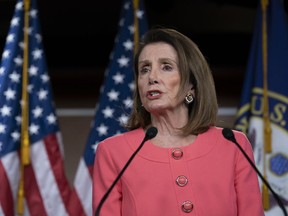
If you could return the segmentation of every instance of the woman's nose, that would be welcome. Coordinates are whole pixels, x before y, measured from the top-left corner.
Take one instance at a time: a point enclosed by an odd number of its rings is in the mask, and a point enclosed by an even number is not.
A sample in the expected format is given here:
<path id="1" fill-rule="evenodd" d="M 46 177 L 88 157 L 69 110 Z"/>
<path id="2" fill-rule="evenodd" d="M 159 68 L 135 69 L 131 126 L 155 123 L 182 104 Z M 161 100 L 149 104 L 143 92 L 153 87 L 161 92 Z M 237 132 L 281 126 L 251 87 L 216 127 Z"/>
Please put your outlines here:
<path id="1" fill-rule="evenodd" d="M 149 74 L 149 80 L 148 81 L 150 85 L 153 84 L 159 83 L 158 82 L 158 78 L 157 71 L 154 70 L 156 69 L 152 69 Z"/>

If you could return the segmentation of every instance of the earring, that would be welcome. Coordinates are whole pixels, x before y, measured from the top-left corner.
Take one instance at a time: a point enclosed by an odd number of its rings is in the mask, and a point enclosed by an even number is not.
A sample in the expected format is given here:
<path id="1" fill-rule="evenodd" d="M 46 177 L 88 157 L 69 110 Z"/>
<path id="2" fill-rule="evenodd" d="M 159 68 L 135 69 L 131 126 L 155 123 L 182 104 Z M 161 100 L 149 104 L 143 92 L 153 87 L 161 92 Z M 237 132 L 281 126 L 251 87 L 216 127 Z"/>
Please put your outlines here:
<path id="1" fill-rule="evenodd" d="M 186 105 L 187 104 L 191 104 L 192 103 L 194 99 L 192 94 L 190 93 L 188 93 L 185 98 Z"/>

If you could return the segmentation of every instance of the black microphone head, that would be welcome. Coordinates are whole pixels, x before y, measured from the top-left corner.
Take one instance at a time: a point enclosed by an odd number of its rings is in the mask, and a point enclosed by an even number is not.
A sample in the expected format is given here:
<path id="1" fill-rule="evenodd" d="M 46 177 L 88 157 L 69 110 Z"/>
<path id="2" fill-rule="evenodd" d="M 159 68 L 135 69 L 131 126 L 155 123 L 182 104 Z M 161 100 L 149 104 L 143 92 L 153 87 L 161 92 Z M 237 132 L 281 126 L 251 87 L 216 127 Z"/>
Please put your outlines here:
<path id="1" fill-rule="evenodd" d="M 235 141 L 235 139 L 234 134 L 232 130 L 228 128 L 223 128 L 222 133 L 225 138 L 231 141 Z"/>
<path id="2" fill-rule="evenodd" d="M 152 126 L 153 127 L 148 128 L 146 132 L 145 137 L 147 140 L 154 138 L 157 134 L 158 132 L 157 128 Z"/>

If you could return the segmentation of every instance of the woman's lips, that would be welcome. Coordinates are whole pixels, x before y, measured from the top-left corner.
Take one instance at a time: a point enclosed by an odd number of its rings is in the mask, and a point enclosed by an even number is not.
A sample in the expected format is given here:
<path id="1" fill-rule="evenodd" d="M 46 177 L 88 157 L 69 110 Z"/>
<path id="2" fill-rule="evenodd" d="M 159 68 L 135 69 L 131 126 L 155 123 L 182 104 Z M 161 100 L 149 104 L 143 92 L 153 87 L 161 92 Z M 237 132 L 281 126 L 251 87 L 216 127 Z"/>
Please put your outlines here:
<path id="1" fill-rule="evenodd" d="M 160 97 L 162 93 L 161 91 L 157 90 L 150 90 L 152 91 L 148 91 L 146 95 L 147 98 L 150 99 L 156 99 Z"/>

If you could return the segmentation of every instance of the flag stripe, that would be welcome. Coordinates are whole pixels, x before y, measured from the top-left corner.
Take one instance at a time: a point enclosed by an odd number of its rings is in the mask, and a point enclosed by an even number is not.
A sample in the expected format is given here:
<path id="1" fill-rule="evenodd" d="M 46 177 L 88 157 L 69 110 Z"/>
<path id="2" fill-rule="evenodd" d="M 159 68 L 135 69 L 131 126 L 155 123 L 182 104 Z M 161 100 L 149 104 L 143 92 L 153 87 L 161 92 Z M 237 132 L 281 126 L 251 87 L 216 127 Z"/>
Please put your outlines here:
<path id="1" fill-rule="evenodd" d="M 31 146 L 31 159 L 34 170 L 38 170 L 35 173 L 36 178 L 39 185 L 40 192 L 42 196 L 44 204 L 46 210 L 48 215 L 68 215 L 66 210 L 55 178 L 56 178 L 55 174 L 59 176 L 57 169 L 54 171 L 51 166 L 48 153 L 46 150 L 45 141 L 41 140 Z M 55 156 L 55 160 L 57 160 L 56 158 Z"/>
<path id="2" fill-rule="evenodd" d="M 17 197 L 16 198 L 18 188 L 19 180 L 19 169 L 20 169 L 19 165 L 20 163 L 19 159 L 19 155 L 17 152 L 13 152 L 8 154 L 1 158 L 3 169 L 6 173 L 7 181 L 8 179 L 9 183 L 10 191 L 12 192 L 12 196 L 14 202 L 15 201 Z M 14 204 L 8 203 L 9 208 L 11 207 L 13 208 L 12 211 L 15 211 Z M 7 208 L 3 206 L 1 206 L 4 208 Z M 0 191 L 1 192 L 2 192 L 2 188 Z M 6 196 L 4 193 L 4 197 Z M 2 186 L 2 181 L 1 184 Z"/>
<path id="3" fill-rule="evenodd" d="M 77 196 L 80 200 L 83 207 L 87 216 L 92 214 L 92 203 L 91 205 L 92 197 L 92 192 L 91 194 L 92 188 L 92 181 L 91 174 L 88 168 L 85 163 L 84 159 L 82 158 L 81 158 L 77 172 L 75 177 L 75 181 L 74 183 Z"/>
<path id="4" fill-rule="evenodd" d="M 1 187 L 0 200 L 2 210 L 4 213 L 4 215 L 14 215 L 13 198 L 11 189 L 9 181 L 5 170 L 1 161 L 0 162 L 0 177 Z"/>
<path id="5" fill-rule="evenodd" d="M 33 215 L 41 215 L 46 216 L 47 214 L 44 205 L 37 182 L 36 180 L 34 171 L 32 166 L 31 164 L 26 166 L 25 167 L 24 186 L 25 191 L 24 193 L 27 205 L 29 209 L 30 214 Z"/>
<path id="6" fill-rule="evenodd" d="M 67 208 L 68 214 L 71 216 L 74 210 L 69 208 L 69 201 L 71 190 L 66 186 L 69 184 L 66 178 L 65 179 L 65 175 L 64 168 L 63 170 L 64 165 L 61 154 L 61 150 L 58 143 L 59 143 L 58 138 L 55 134 L 52 134 L 45 137 L 44 141 L 47 153 L 51 166 L 52 170 L 54 173 L 55 178 L 56 182 L 56 185 L 58 185 L 59 191 L 64 203 Z"/>
<path id="7" fill-rule="evenodd" d="M 70 200 L 69 201 L 69 206 L 74 208 L 73 209 L 74 215 L 81 216 L 89 215 L 87 213 L 86 214 L 82 206 L 83 205 L 80 205 L 81 202 L 78 196 L 77 192 L 74 187 L 74 189 L 72 191 Z M 87 194 L 89 194 L 88 192 Z"/>

